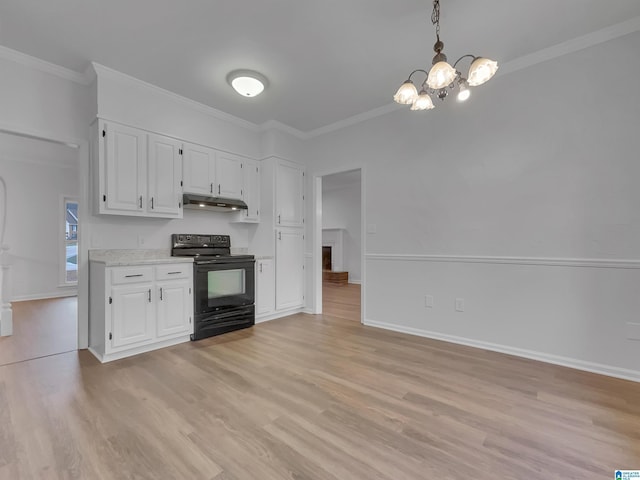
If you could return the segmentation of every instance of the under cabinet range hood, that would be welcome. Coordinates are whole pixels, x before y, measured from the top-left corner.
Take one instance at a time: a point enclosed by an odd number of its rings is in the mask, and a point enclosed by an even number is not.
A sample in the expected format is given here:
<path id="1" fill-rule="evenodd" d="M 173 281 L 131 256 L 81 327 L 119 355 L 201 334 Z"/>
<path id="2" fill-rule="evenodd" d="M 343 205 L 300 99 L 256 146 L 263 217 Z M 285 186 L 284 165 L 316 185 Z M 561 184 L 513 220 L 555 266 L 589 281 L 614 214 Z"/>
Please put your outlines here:
<path id="1" fill-rule="evenodd" d="M 248 208 L 247 204 L 241 200 L 218 197 L 214 197 L 192 194 L 183 194 L 183 207 L 185 208 L 206 210 L 213 211 L 219 211 L 230 212 L 234 211 L 247 210 Z"/>

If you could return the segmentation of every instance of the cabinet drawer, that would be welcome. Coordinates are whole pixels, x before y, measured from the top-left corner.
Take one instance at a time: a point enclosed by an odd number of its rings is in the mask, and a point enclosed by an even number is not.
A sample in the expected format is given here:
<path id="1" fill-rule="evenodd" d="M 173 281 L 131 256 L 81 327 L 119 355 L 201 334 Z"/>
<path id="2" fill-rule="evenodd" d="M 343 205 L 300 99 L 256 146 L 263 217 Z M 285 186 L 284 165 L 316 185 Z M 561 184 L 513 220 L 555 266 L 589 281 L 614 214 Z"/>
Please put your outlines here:
<path id="1" fill-rule="evenodd" d="M 113 268 L 111 272 L 111 284 L 127 284 L 145 282 L 149 282 L 153 280 L 152 267 L 148 266 L 141 267 L 140 265 L 136 267 L 123 267 Z"/>
<path id="2" fill-rule="evenodd" d="M 179 279 L 190 278 L 191 273 L 193 269 L 193 263 L 183 263 L 181 264 L 160 265 L 156 267 L 156 280 L 166 280 Z"/>

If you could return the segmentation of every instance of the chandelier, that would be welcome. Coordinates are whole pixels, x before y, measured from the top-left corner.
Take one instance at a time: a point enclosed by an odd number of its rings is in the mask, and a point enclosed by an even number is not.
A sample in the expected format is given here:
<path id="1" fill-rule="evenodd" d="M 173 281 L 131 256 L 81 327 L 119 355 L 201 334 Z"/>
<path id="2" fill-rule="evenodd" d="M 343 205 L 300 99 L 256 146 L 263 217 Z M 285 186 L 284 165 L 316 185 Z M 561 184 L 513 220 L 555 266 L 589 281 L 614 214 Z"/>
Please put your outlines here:
<path id="1" fill-rule="evenodd" d="M 440 39 L 440 0 L 434 0 L 431 18 L 432 23 L 435 27 L 437 40 L 434 46 L 435 55 L 432 61 L 432 68 L 428 71 L 421 69 L 414 70 L 400 87 L 394 96 L 395 103 L 411 105 L 411 110 L 429 110 L 435 108 L 431 96 L 444 100 L 448 95 L 450 90 L 458 87 L 457 99 L 462 102 L 468 99 L 471 93 L 469 87 L 475 87 L 483 84 L 493 77 L 498 68 L 497 62 L 490 59 L 469 54 L 461 56 L 452 66 L 447 62 L 447 56 L 442 52 L 444 44 Z M 472 59 L 466 79 L 457 68 L 458 64 L 464 59 Z M 426 75 L 419 92 L 412 80 L 413 75 L 419 72 Z"/>

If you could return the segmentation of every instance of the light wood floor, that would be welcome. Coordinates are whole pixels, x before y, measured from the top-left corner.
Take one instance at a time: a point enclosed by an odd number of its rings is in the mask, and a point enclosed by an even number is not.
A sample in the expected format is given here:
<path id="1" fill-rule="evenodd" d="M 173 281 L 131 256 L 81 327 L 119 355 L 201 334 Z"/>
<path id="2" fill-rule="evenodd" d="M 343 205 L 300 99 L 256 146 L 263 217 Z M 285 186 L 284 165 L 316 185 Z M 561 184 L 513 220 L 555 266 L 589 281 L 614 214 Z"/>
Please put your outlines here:
<path id="1" fill-rule="evenodd" d="M 77 350 L 77 297 L 72 297 L 19 302 L 12 303 L 13 315 L 13 335 L 8 337 L 0 337 L 0 365 L 12 363 L 65 352 Z"/>
<path id="2" fill-rule="evenodd" d="M 608 479 L 616 468 L 640 468 L 640 384 L 590 374 L 528 360 L 372 328 L 341 318 L 300 314 L 214 338 L 184 344 L 101 366 L 86 350 L 0 367 L 0 479 L 214 479 L 219 480 L 344 479 L 487 479 Z"/>
<path id="3" fill-rule="evenodd" d="M 354 284 L 338 285 L 327 282 L 323 282 L 323 310 L 324 314 L 336 317 L 361 322 L 361 288 L 359 284 Z"/>

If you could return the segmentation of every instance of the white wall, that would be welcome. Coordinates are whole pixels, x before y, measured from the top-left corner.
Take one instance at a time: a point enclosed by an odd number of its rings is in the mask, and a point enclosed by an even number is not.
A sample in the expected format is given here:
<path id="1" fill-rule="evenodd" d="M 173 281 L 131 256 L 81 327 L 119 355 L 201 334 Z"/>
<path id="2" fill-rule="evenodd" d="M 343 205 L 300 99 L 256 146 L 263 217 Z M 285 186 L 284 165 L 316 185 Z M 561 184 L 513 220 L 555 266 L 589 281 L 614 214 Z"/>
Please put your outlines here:
<path id="1" fill-rule="evenodd" d="M 358 284 L 361 280 L 361 194 L 360 183 L 354 183 L 349 185 L 328 189 L 323 188 L 322 209 L 323 229 L 333 229 L 337 228 L 344 229 L 343 242 L 344 270 L 349 271 L 349 281 Z"/>
<path id="2" fill-rule="evenodd" d="M 12 262 L 11 281 L 12 301 L 61 296 L 75 293 L 75 288 L 61 287 L 61 266 L 65 264 L 62 255 L 64 245 L 62 225 L 65 218 L 62 212 L 61 197 L 77 197 L 79 193 L 77 178 L 77 150 L 69 147 L 6 134 L 0 134 L 0 174 L 7 182 L 8 206 L 5 243 L 9 245 Z"/>
<path id="3" fill-rule="evenodd" d="M 366 224 L 377 226 L 377 234 L 367 234 L 365 309 L 368 323 L 382 324 L 390 328 L 477 344 L 640 379 L 640 342 L 626 339 L 626 323 L 639 321 L 640 300 L 631 285 L 640 285 L 640 218 L 639 161 L 640 90 L 633 88 L 606 88 L 611 85 L 610 68 L 620 80 L 638 78 L 640 65 L 629 61 L 640 49 L 640 33 L 636 33 L 498 78 L 474 90 L 471 100 L 461 106 L 451 99 L 431 111 L 418 113 L 403 109 L 309 141 L 309 179 L 317 172 L 365 166 Z M 544 262 L 547 257 L 564 260 L 568 258 L 633 260 L 619 264 L 602 262 Z M 466 299 L 466 312 L 454 312 L 455 297 Z M 426 294 L 435 296 L 434 309 L 424 308 Z M 501 257 L 516 257 L 510 263 Z"/>

